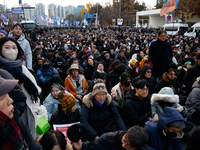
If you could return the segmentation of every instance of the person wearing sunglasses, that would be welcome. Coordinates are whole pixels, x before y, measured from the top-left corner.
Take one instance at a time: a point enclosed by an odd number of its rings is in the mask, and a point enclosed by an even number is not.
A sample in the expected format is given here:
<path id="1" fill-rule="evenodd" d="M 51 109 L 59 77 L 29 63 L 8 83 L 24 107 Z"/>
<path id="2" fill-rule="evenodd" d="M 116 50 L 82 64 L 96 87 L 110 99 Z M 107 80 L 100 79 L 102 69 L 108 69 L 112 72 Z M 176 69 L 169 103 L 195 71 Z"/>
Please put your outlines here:
<path id="1" fill-rule="evenodd" d="M 180 86 L 177 80 L 177 72 L 175 68 L 171 66 L 168 70 L 168 71 L 163 74 L 163 78 L 159 80 L 156 86 L 155 87 L 155 92 L 157 93 L 164 87 L 168 87 L 172 88 L 172 89 L 174 92 L 174 94 L 178 94 L 179 95 L 181 91 L 180 90 Z"/>
<path id="2" fill-rule="evenodd" d="M 133 80 L 132 85 L 135 86 L 135 83 L 140 80 L 143 79 L 145 79 L 149 84 L 150 89 L 149 87 L 148 99 L 149 98 L 150 98 L 152 94 L 153 92 L 154 94 L 155 88 L 155 79 L 152 75 L 153 71 L 153 68 L 149 65 L 144 65 L 140 70 L 140 76 L 137 77 Z"/>

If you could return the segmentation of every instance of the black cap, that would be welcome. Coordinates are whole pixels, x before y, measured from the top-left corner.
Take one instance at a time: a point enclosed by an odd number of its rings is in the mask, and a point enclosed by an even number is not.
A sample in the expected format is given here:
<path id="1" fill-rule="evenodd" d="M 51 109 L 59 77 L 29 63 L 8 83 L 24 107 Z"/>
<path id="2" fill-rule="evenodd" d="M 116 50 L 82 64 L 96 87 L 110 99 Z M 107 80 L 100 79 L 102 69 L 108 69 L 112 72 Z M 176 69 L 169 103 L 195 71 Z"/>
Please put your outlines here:
<path id="1" fill-rule="evenodd" d="M 71 142 L 77 142 L 81 139 L 85 132 L 86 127 L 85 126 L 85 125 L 81 123 L 79 124 L 75 124 L 70 127 L 67 131 L 67 135 Z"/>

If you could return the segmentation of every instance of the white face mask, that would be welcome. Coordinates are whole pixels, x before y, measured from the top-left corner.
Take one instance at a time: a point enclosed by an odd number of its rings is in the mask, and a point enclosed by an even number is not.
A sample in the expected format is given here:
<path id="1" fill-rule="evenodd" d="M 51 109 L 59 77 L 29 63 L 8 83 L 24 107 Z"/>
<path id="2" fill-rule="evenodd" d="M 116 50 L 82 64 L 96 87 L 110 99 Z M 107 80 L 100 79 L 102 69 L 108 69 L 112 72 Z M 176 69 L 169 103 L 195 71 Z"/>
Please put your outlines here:
<path id="1" fill-rule="evenodd" d="M 14 61 L 16 60 L 18 53 L 19 52 L 13 49 L 9 49 L 11 50 L 3 51 L 2 50 L 2 54 L 7 60 Z"/>

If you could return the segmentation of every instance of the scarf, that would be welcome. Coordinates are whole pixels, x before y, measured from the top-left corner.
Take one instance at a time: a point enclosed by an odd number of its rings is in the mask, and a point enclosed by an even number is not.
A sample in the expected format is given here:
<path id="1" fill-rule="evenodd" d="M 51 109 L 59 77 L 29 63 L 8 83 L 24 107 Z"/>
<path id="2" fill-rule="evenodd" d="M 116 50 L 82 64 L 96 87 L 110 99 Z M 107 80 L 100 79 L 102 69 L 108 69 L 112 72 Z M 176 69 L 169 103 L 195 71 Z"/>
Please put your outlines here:
<path id="1" fill-rule="evenodd" d="M 75 77 L 72 75 L 71 74 L 72 79 L 76 82 L 77 88 L 80 86 L 79 81 L 80 75 L 79 75 L 76 77 Z"/>
<path id="2" fill-rule="evenodd" d="M 38 96 L 38 90 L 36 86 L 34 84 L 22 71 L 22 63 L 24 63 L 20 60 L 18 59 L 17 61 L 16 59 L 16 64 L 14 64 L 15 61 L 11 61 L 7 60 L 4 58 L 0 56 L 0 64 L 1 62 L 3 66 L 3 70 L 4 69 L 10 73 L 14 78 L 19 80 L 19 83 L 24 83 L 24 86 L 27 91 L 31 96 L 32 101 L 35 101 L 36 103 Z"/>
<path id="3" fill-rule="evenodd" d="M 100 107 L 104 104 L 106 100 L 104 102 L 100 103 L 99 102 L 95 100 L 95 103 Z"/>
<path id="4" fill-rule="evenodd" d="M 0 144 L 1 149 L 3 146 L 3 150 L 15 150 L 22 149 L 24 147 L 23 144 L 22 140 L 21 135 L 20 129 L 16 122 L 12 119 L 11 119 L 6 115 L 2 112 L 0 110 L 0 126 L 2 129 L 2 133 L 0 133 L 1 134 L 0 139 L 0 140 L 3 145 Z"/>
<path id="5" fill-rule="evenodd" d="M 97 72 L 100 73 L 106 73 L 103 71 L 101 71 L 97 69 Z"/>

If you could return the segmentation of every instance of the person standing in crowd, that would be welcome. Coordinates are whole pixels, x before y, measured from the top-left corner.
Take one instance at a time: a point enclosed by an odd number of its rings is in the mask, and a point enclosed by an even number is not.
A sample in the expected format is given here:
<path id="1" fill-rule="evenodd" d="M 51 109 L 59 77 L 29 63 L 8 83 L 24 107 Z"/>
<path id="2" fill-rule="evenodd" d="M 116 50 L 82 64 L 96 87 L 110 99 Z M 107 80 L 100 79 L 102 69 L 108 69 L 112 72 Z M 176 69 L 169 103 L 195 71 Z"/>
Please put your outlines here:
<path id="1" fill-rule="evenodd" d="M 9 32 L 8 36 L 16 39 L 20 46 L 24 52 L 26 57 L 26 62 L 25 60 L 23 64 L 29 69 L 32 69 L 32 53 L 31 49 L 30 44 L 26 39 L 24 34 L 22 32 L 22 27 L 21 25 L 17 23 L 17 25 L 16 23 L 13 27 L 13 30 L 10 32 Z"/>
<path id="2" fill-rule="evenodd" d="M 26 60 L 26 58 L 23 51 L 18 42 L 14 39 L 10 37 L 5 37 L 0 39 L 0 61 L 1 67 L 10 73 L 15 79 L 19 79 L 19 83 L 26 97 L 26 108 L 23 114 L 22 113 L 22 117 L 28 128 L 33 138 L 36 138 L 36 131 L 35 129 L 37 124 L 37 120 L 44 115 L 47 119 L 47 113 L 46 108 L 42 105 L 40 105 L 39 93 L 41 92 L 41 88 L 38 86 L 34 77 L 23 64 L 23 60 Z"/>
<path id="3" fill-rule="evenodd" d="M 200 75 L 200 52 L 197 56 L 197 61 L 196 65 L 188 69 L 184 78 L 184 83 L 186 86 L 188 95 L 190 92 L 191 92 L 193 83 L 196 81 L 197 77 L 199 77 Z"/>
<path id="4" fill-rule="evenodd" d="M 163 73 L 167 71 L 169 67 L 169 64 L 172 62 L 173 54 L 172 48 L 170 43 L 166 41 L 167 36 L 167 32 L 162 30 L 161 29 L 158 33 L 158 39 L 155 41 L 151 43 L 149 50 L 149 56 L 153 64 L 154 73 L 153 75 L 157 81 L 157 77 L 158 79 L 162 79 L 162 77 Z"/>

